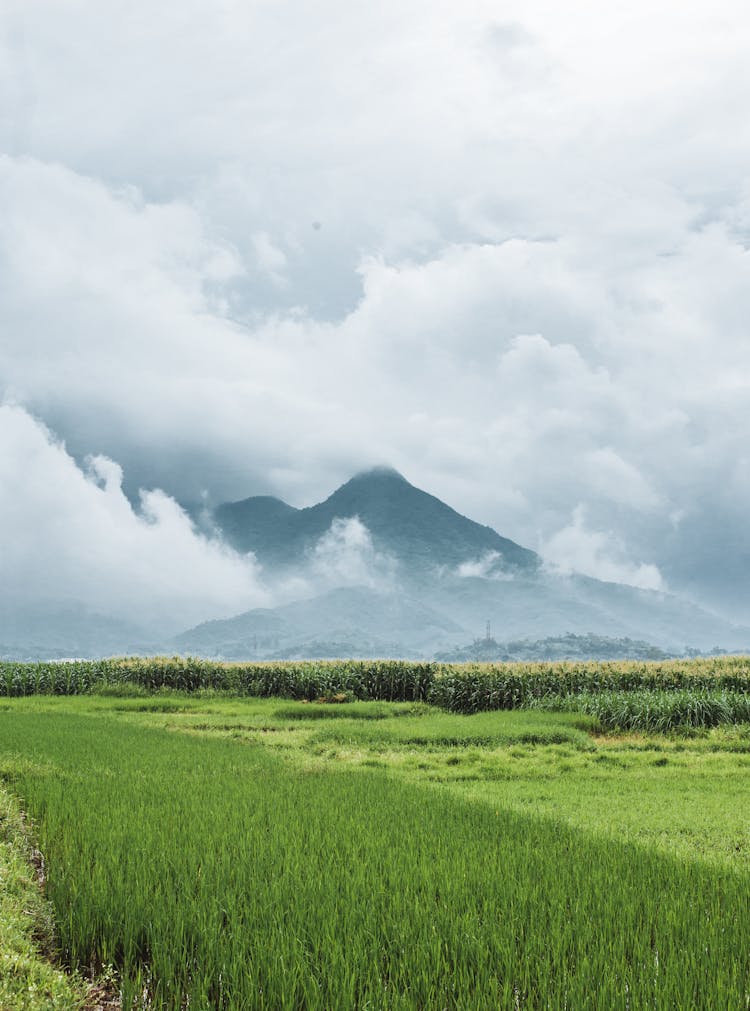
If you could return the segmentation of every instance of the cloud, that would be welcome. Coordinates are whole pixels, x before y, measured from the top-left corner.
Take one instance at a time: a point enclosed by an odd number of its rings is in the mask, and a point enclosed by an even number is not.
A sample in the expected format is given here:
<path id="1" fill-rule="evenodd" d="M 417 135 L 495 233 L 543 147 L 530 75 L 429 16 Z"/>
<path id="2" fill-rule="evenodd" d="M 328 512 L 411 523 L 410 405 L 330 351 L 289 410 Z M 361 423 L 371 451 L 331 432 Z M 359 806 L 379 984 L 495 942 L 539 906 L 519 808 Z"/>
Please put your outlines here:
<path id="1" fill-rule="evenodd" d="M 159 490 L 141 492 L 140 511 L 135 512 L 121 489 L 122 471 L 116 463 L 102 456 L 92 457 L 84 474 L 49 431 L 20 407 L 0 406 L 0 526 L 3 532 L 3 575 L 0 604 L 13 608 L 61 599 L 95 613 L 120 617 L 165 635 L 210 616 L 227 616 L 268 601 L 252 557 L 240 557 L 222 545 L 197 534 L 189 519 L 174 500 Z"/>
<path id="2" fill-rule="evenodd" d="M 456 568 L 456 574 L 462 578 L 481 578 L 499 580 L 508 580 L 513 578 L 512 573 L 504 572 L 502 568 L 502 555 L 497 551 L 489 550 L 477 559 L 469 560 L 462 563 Z"/>
<path id="3" fill-rule="evenodd" d="M 541 552 L 544 559 L 552 568 L 565 574 L 578 573 L 609 582 L 615 582 L 651 590 L 665 590 L 665 584 L 656 565 L 645 563 L 634 563 L 628 560 L 624 546 L 612 532 L 590 530 L 585 527 L 585 509 L 580 506 L 575 509 L 570 525 L 558 531 L 544 544 Z"/>
<path id="4" fill-rule="evenodd" d="M 396 561 L 386 554 L 375 549 L 369 530 L 356 515 L 348 518 L 335 518 L 329 529 L 316 543 L 308 558 L 307 577 L 316 587 L 365 586 L 378 589 L 388 588 L 392 584 L 396 574 Z"/>
<path id="5" fill-rule="evenodd" d="M 582 462 L 587 484 L 592 492 L 604 499 L 608 498 L 620 506 L 626 506 L 636 510 L 650 511 L 658 508 L 661 503 L 660 497 L 634 465 L 625 460 L 610 446 L 588 452 Z"/>
<path id="6" fill-rule="evenodd" d="M 587 529 L 608 539 L 590 550 L 589 566 L 608 559 L 632 575 L 646 558 L 672 587 L 742 612 L 750 605 L 747 537 L 750 272 L 747 183 L 750 24 L 735 0 L 654 5 L 641 0 L 614 12 L 605 5 L 509 0 L 498 23 L 496 4 L 388 0 L 368 12 L 331 0 L 319 5 L 168 2 L 155 8 L 140 0 L 103 10 L 92 0 L 10 0 L 0 44 L 0 355 L 0 395 L 21 405 L 60 436 L 81 474 L 88 456 L 104 456 L 122 465 L 124 490 L 140 518 L 138 490 L 157 487 L 185 503 L 271 493 L 309 505 L 369 462 L 389 461 L 411 480 L 523 544 L 552 543 L 582 503 Z"/>
<path id="7" fill-rule="evenodd" d="M 456 571 L 458 576 L 462 578 L 475 577 L 488 578 L 494 565 L 501 557 L 499 552 L 495 551 L 488 551 L 484 555 L 477 559 L 466 561 L 458 566 Z"/>
<path id="8" fill-rule="evenodd" d="M 288 262 L 287 258 L 283 251 L 274 244 L 266 232 L 260 232 L 253 236 L 253 245 L 257 267 L 279 286 L 283 286 L 286 282 L 285 272 Z"/>
<path id="9" fill-rule="evenodd" d="M 596 529 L 609 529 L 671 576 L 689 555 L 669 518 L 680 511 L 688 518 L 706 489 L 730 503 L 745 486 L 725 482 L 746 456 L 740 421 L 748 412 L 740 381 L 748 366 L 740 321 L 720 299 L 727 294 L 745 304 L 747 264 L 734 239 L 712 227 L 686 239 L 684 250 L 633 275 L 629 300 L 585 279 L 567 242 L 510 240 L 501 244 L 453 244 L 423 263 L 365 259 L 360 267 L 364 293 L 359 305 L 339 322 L 320 322 L 303 313 L 264 316 L 245 328 L 230 319 L 232 286 L 246 274 L 236 249 L 207 235 L 197 211 L 178 202 L 153 205 L 131 191 L 118 194 L 63 167 L 6 158 L 0 166 L 0 187 L 9 210 L 0 227 L 3 309 L 8 338 L 0 348 L 4 392 L 33 411 L 60 433 L 79 464 L 89 455 L 105 455 L 123 464 L 126 491 L 136 503 L 139 487 L 160 486 L 184 501 L 196 501 L 207 487 L 215 500 L 268 491 L 308 505 L 369 461 L 390 460 L 412 480 L 524 544 L 552 538 L 582 500 Z M 698 298 L 691 280 L 699 269 L 706 279 Z M 709 263 L 722 264 L 722 280 L 712 279 Z M 712 320 L 721 312 L 725 332 L 718 333 Z M 643 343 L 640 329 L 659 337 Z"/>

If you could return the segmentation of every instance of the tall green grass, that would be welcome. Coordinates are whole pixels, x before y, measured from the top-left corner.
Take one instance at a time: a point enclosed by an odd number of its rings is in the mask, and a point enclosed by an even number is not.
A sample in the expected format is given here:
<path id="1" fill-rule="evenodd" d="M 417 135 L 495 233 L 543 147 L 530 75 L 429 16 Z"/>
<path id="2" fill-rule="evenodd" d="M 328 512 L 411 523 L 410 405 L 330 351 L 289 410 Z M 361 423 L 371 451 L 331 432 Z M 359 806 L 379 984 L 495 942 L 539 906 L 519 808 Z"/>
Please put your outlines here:
<path id="1" fill-rule="evenodd" d="M 747 876 L 656 856 L 641 848 L 593 840 L 557 824 L 469 803 L 374 772 L 296 772 L 262 748 L 137 726 L 103 715 L 0 711 L 0 768 L 27 804 L 47 859 L 50 896 L 55 906 L 65 955 L 73 966 L 113 962 L 122 970 L 124 1009 L 144 1005 L 168 1011 L 183 1009 L 343 1009 L 577 1009 L 748 1008 L 750 986 L 750 930 Z"/>
<path id="2" fill-rule="evenodd" d="M 81 1011 L 85 989 L 80 980 L 75 980 L 51 962 L 49 956 L 54 950 L 54 925 L 50 910 L 39 889 L 33 864 L 34 854 L 22 816 L 16 802 L 0 784 L 0 1007 L 5 1011 Z"/>
<path id="3" fill-rule="evenodd" d="M 218 690 L 262 697 L 275 696 L 310 700 L 342 693 L 356 698 L 389 701 L 422 701 L 426 699 L 437 669 L 435 664 L 400 661 L 326 661 L 322 662 L 226 664 L 190 658 L 134 658 L 29 664 L 0 662 L 0 694 L 15 696 L 38 694 L 67 695 L 85 694 L 109 688 L 136 686 L 152 692 L 163 688 L 183 691 Z"/>
<path id="4" fill-rule="evenodd" d="M 438 672 L 428 694 L 430 703 L 456 712 L 471 713 L 487 710 L 517 709 L 537 704 L 539 700 L 565 698 L 586 693 L 613 692 L 701 692 L 721 690 L 750 694 L 750 659 L 746 657 L 723 657 L 710 659 L 661 662 L 600 662 L 544 664 L 464 665 L 444 666 Z"/>
<path id="5" fill-rule="evenodd" d="M 588 714 L 596 719 L 603 729 L 665 732 L 685 727 L 707 728 L 721 725 L 750 722 L 750 694 L 726 691 L 693 690 L 671 691 L 614 691 L 586 692 L 560 699 L 546 698 L 539 703 L 541 708 L 559 711 L 571 711 Z"/>
<path id="6" fill-rule="evenodd" d="M 616 691 L 702 692 L 719 690 L 750 694 L 750 659 L 746 657 L 721 657 L 663 662 L 562 663 L 459 665 L 404 661 L 340 661 L 281 663 L 224 664 L 187 658 L 133 658 L 72 663 L 23 664 L 0 663 L 0 695 L 19 696 L 34 694 L 76 695 L 100 691 L 139 689 L 150 692 L 165 688 L 183 691 L 215 690 L 262 697 L 274 696 L 310 700 L 342 694 L 358 700 L 425 702 L 459 713 L 521 708 L 547 698 L 558 698 L 585 693 Z"/>

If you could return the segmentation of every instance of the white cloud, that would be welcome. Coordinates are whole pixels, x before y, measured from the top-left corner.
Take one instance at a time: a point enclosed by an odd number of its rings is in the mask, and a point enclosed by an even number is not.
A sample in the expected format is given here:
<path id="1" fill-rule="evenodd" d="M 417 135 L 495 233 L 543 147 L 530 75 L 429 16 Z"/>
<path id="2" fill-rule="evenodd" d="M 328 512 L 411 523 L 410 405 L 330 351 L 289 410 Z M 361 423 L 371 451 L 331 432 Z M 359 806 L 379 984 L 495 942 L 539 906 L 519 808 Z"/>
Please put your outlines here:
<path id="1" fill-rule="evenodd" d="M 258 232 L 252 239 L 256 262 L 259 269 L 278 285 L 284 285 L 286 281 L 285 271 L 288 264 L 287 257 L 279 247 L 273 243 L 269 235 L 265 232 Z"/>
<path id="2" fill-rule="evenodd" d="M 0 406 L 0 526 L 2 530 L 3 574 L 0 603 L 14 606 L 61 599 L 96 613 L 117 616 L 165 634 L 206 618 L 230 615 L 268 601 L 252 557 L 242 557 L 196 533 L 186 515 L 173 499 L 158 490 L 141 492 L 141 511 L 136 513 L 121 491 L 122 470 L 116 463 L 102 456 L 92 458 L 86 475 L 44 427 L 19 407 Z"/>
<path id="3" fill-rule="evenodd" d="M 685 555 L 685 544 L 663 539 L 675 511 L 691 511 L 703 485 L 716 495 L 718 473 L 736 473 L 745 453 L 740 420 L 748 409 L 736 379 L 750 368 L 738 308 L 732 316 L 722 300 L 730 291 L 739 305 L 747 302 L 747 264 L 728 236 L 713 229 L 687 239 L 683 251 L 634 275 L 629 298 L 586 280 L 565 241 L 454 245 L 424 263 L 363 260 L 364 298 L 340 323 L 320 323 L 301 313 L 263 318 L 246 330 L 221 314 L 237 278 L 245 276 L 232 248 L 206 236 L 197 212 L 182 204 L 150 205 L 131 192 L 119 195 L 62 167 L 5 158 L 0 176 L 8 211 L 0 228 L 4 316 L 8 337 L 0 349 L 5 392 L 46 418 L 78 457 L 100 453 L 123 462 L 126 479 L 195 499 L 206 485 L 220 498 L 270 490 L 306 505 L 368 461 L 390 460 L 411 479 L 524 544 L 555 535 L 579 501 L 585 500 L 593 522 L 612 531 L 662 568 Z M 722 263 L 722 280 L 707 275 L 698 298 L 691 278 L 710 261 Z M 725 330 L 718 332 L 711 320 L 720 314 Z M 626 348 L 638 349 L 635 369 Z M 518 333 L 524 321 L 538 331 Z M 308 460 L 319 461 L 311 481 Z M 670 299 L 654 297 L 664 287 Z"/>
<path id="4" fill-rule="evenodd" d="M 502 571 L 502 555 L 497 551 L 489 550 L 477 559 L 468 560 L 460 564 L 456 570 L 456 574 L 462 578 L 472 577 L 499 580 L 507 580 L 513 578 L 512 574 Z"/>
<path id="5" fill-rule="evenodd" d="M 708 588 L 725 602 L 750 603 L 745 564 L 750 292 L 747 167 L 750 21 L 738 1 L 611 5 L 508 0 L 500 22 L 492 0 L 385 2 L 367 10 L 332 0 L 317 5 L 173 2 L 100 5 L 91 0 L 10 0 L 0 50 L 0 275 L 0 394 L 25 406 L 60 435 L 79 464 L 91 453 L 119 461 L 129 496 L 148 486 L 194 501 L 205 487 L 218 499 L 268 491 L 307 505 L 368 462 L 390 461 L 415 482 L 522 543 L 553 542 L 583 502 L 589 527 L 608 542 L 590 548 L 592 567 L 608 558 L 648 583 L 628 557 L 650 559 L 673 587 Z M 737 579 L 722 576 L 737 559 Z"/>
<path id="6" fill-rule="evenodd" d="M 545 561 L 555 569 L 565 574 L 578 573 L 609 582 L 615 582 L 651 590 L 664 590 L 665 586 L 658 568 L 650 563 L 634 563 L 628 560 L 623 545 L 613 533 L 586 529 L 585 521 L 585 509 L 579 505 L 574 511 L 571 524 L 558 531 L 544 543 L 541 553 Z"/>
<path id="7" fill-rule="evenodd" d="M 357 515 L 346 518 L 335 518 L 329 529 L 316 543 L 309 556 L 307 574 L 316 587 L 362 586 L 383 589 L 392 584 L 396 573 L 396 562 L 391 557 L 375 549 L 370 532 Z"/>
<path id="8" fill-rule="evenodd" d="M 582 469 L 589 487 L 593 493 L 620 505 L 626 505 L 633 509 L 646 511 L 656 509 L 661 503 L 660 497 L 634 465 L 625 460 L 611 446 L 587 452 L 582 461 Z"/>

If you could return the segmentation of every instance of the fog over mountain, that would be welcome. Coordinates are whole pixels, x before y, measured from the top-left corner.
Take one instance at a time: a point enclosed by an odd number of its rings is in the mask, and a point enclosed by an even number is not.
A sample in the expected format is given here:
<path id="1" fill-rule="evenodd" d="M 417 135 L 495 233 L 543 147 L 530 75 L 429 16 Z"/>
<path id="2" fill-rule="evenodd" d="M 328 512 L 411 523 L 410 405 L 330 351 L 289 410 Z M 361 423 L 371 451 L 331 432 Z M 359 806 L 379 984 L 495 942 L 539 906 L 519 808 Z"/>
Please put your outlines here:
<path id="1" fill-rule="evenodd" d="M 61 448 L 46 442 L 47 451 L 57 455 L 98 507 L 100 523 L 132 528 L 127 539 L 133 554 L 118 553 L 114 560 L 125 582 L 110 581 L 106 593 L 95 594 L 107 574 L 100 559 L 71 552 L 67 592 L 2 593 L 0 654 L 30 658 L 125 652 L 177 652 L 234 660 L 345 656 L 450 657 L 470 659 L 479 655 L 558 656 L 561 648 L 600 656 L 681 654 L 684 650 L 741 649 L 750 643 L 750 627 L 740 626 L 674 595 L 559 571 L 530 550 L 463 516 L 435 497 L 413 486 L 398 472 L 385 466 L 359 473 L 318 504 L 300 510 L 265 495 L 197 511 L 192 520 L 172 499 L 144 496 L 141 513 L 134 513 L 120 487 L 120 473 L 113 464 L 92 460 L 90 476 L 81 476 Z M 54 495 L 54 507 L 69 532 L 75 532 L 75 509 Z M 138 601 L 128 594 L 135 573 L 153 580 Z M 512 646 L 501 647 L 479 634 L 486 621 Z M 203 607 L 205 620 L 174 633 Z M 158 554 L 173 539 L 171 556 Z M 45 515 L 42 522 L 54 528 L 53 517 Z"/>
<path id="2" fill-rule="evenodd" d="M 691 601 L 700 643 L 730 645 L 734 633 L 713 637 L 702 613 L 715 612 L 737 627 L 750 622 L 750 397 L 750 241 L 749 20 L 739 0 L 608 5 L 540 0 L 343 3 L 165 1 L 5 0 L 0 27 L 0 646 L 21 650 L 47 625 L 55 650 L 168 640 L 198 625 L 355 586 L 383 594 L 413 566 L 435 594 L 410 598 L 480 636 L 489 607 L 474 600 L 474 582 L 535 637 L 608 627 L 615 637 L 646 634 L 646 601 Z M 463 555 L 468 526 L 443 538 L 440 579 L 426 578 L 425 529 L 449 530 L 444 511 L 419 513 L 418 529 L 381 530 L 382 514 L 347 499 L 351 476 L 385 463 L 486 531 L 481 550 Z M 653 642 L 685 646 L 686 611 L 653 608 Z M 535 575 L 523 566 L 524 550 L 540 558 Z M 518 544 L 517 571 L 499 570 Z"/>
<path id="3" fill-rule="evenodd" d="M 414 487 L 397 471 L 381 467 L 356 475 L 320 504 L 299 510 L 266 496 L 220 505 L 212 515 L 223 536 L 238 550 L 251 552 L 260 564 L 288 579 L 303 576 L 314 589 L 317 575 L 351 584 L 285 606 L 251 610 L 229 620 L 204 623 L 174 640 L 181 651 L 228 658 L 330 656 L 431 656 L 442 653 L 471 659 L 470 639 L 477 639 L 486 618 L 503 638 L 536 641 L 573 634 L 587 639 L 589 649 L 599 655 L 649 655 L 649 646 L 638 638 L 674 654 L 688 648 L 707 650 L 719 642 L 736 649 L 750 643 L 750 628 L 737 626 L 674 595 L 563 573 L 544 563 L 536 553 L 463 516 L 433 496 Z M 526 653 L 559 656 L 559 641 L 524 649 Z M 586 651 L 585 642 L 577 641 L 576 656 Z M 608 641 L 594 643 L 592 634 Z"/>
<path id="4" fill-rule="evenodd" d="M 307 554 L 314 559 L 340 535 L 346 537 L 347 524 L 355 523 L 364 528 L 380 558 L 390 558 L 402 568 L 403 578 L 411 581 L 439 570 L 460 570 L 462 566 L 479 566 L 487 576 L 495 572 L 507 574 L 536 571 L 542 561 L 535 553 L 462 516 L 433 496 L 412 486 L 403 476 L 391 468 L 379 467 L 355 476 L 318 505 L 298 510 L 274 498 L 254 497 L 239 502 L 220 505 L 212 514 L 224 537 L 236 550 L 252 551 L 261 564 L 279 568 L 293 567 Z"/>

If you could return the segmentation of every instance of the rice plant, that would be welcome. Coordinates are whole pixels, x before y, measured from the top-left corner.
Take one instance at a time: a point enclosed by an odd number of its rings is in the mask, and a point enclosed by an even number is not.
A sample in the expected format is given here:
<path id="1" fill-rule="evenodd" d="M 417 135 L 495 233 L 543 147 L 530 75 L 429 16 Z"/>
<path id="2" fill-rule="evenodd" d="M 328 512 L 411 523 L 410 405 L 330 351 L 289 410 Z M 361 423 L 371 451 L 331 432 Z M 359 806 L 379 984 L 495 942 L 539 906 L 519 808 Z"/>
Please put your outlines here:
<path id="1" fill-rule="evenodd" d="M 264 748 L 137 725 L 102 712 L 24 711 L 0 710 L 0 769 L 26 804 L 48 863 L 48 894 L 55 906 L 65 958 L 74 967 L 114 963 L 122 977 L 123 1009 L 185 1010 L 315 1009 L 578 1009 L 747 1008 L 750 983 L 750 938 L 748 876 L 666 857 L 612 840 L 599 840 L 552 821 L 493 808 L 373 771 L 299 771 Z"/>

